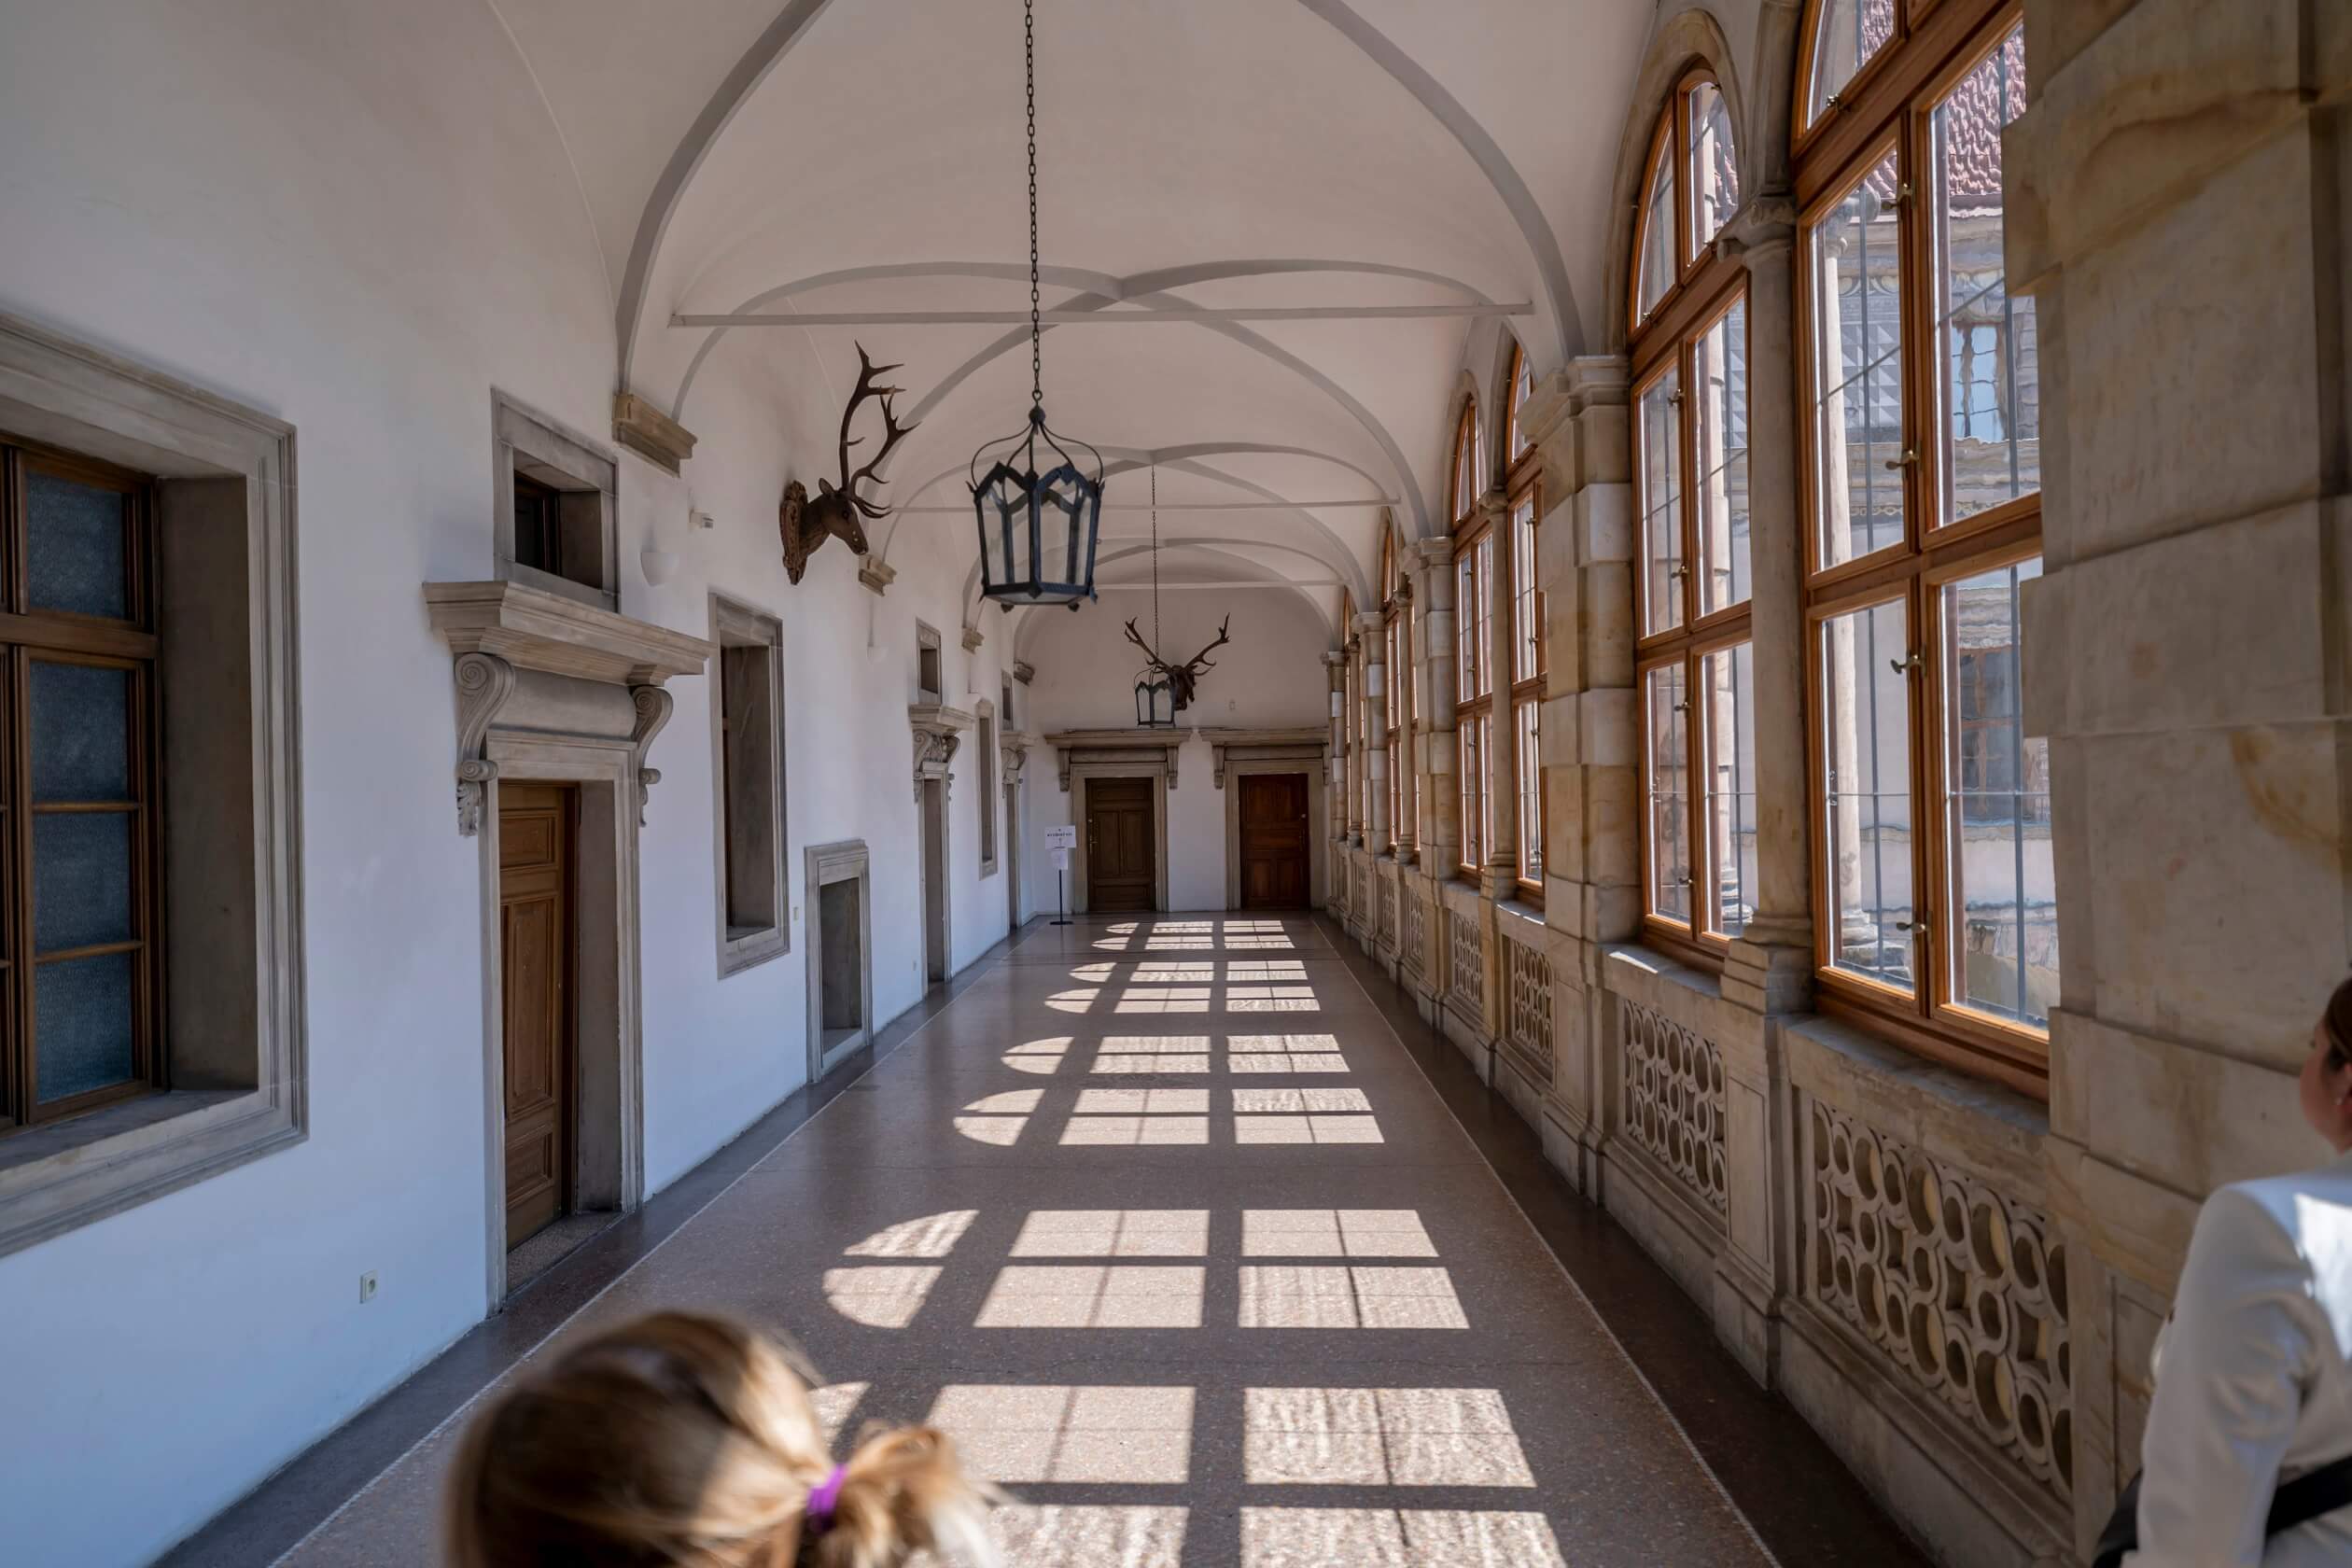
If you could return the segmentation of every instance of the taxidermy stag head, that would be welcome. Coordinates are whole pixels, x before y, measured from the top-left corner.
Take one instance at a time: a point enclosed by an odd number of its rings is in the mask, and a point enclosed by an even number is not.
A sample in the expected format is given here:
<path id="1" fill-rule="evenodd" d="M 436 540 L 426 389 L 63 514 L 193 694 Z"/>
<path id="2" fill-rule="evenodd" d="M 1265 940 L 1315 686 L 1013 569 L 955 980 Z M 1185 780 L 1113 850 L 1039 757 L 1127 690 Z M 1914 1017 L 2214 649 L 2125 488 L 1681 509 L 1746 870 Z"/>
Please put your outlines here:
<path id="1" fill-rule="evenodd" d="M 865 555 L 870 547 L 861 523 L 889 516 L 889 506 L 858 494 L 859 484 L 871 479 L 876 485 L 888 482 L 874 475 L 895 445 L 915 427 L 897 426 L 892 400 L 902 388 L 875 385 L 878 377 L 902 367 L 896 365 L 874 366 L 860 344 L 861 375 L 842 416 L 839 447 L 840 484 L 819 478 L 819 496 L 810 500 L 804 484 L 796 480 L 788 483 L 779 507 L 779 528 L 784 560 L 791 582 L 800 582 L 810 556 L 830 538 L 839 537 L 855 554 Z M 850 435 L 859 406 L 870 398 L 877 399 L 884 421 L 884 439 L 870 461 L 852 472 L 849 450 L 863 440 Z"/>
<path id="2" fill-rule="evenodd" d="M 1183 712 L 1192 703 L 1199 675 L 1216 665 L 1206 655 L 1229 640 L 1228 632 L 1230 618 L 1229 613 L 1221 626 L 1217 637 L 1181 665 L 1164 661 L 1139 634 L 1134 619 L 1126 623 L 1127 637 L 1146 653 L 1152 667 L 1166 675 L 1169 684 L 1171 712 Z"/>

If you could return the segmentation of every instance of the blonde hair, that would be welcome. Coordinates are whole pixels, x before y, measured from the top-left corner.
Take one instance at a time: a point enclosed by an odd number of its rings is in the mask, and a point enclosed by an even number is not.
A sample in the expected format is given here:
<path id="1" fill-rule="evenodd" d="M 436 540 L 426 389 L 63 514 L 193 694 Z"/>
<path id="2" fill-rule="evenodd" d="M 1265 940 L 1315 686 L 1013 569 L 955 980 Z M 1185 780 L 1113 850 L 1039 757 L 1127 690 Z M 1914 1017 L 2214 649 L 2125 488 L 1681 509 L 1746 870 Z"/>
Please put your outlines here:
<path id="1" fill-rule="evenodd" d="M 965 1476 L 945 1434 L 925 1427 L 871 1430 L 845 1464 L 829 1522 L 807 1530 L 808 1498 L 835 1469 L 807 1389 L 813 1379 L 777 1340 L 721 1317 L 662 1311 L 591 1339 L 524 1379 L 474 1420 L 454 1468 L 445 1519 L 453 1561 L 462 1568 L 893 1568 L 919 1549 L 933 1549 L 986 1568 L 999 1561 L 986 1519 L 996 1491 Z"/>

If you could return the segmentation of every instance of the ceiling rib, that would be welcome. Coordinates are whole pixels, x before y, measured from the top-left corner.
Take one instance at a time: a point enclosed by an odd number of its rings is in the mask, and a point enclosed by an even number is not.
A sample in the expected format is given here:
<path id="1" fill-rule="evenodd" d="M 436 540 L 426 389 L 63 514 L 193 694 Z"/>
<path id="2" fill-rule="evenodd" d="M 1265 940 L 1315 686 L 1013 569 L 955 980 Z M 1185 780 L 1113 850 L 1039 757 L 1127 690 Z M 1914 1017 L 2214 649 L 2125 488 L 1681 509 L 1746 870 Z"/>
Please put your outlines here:
<path id="1" fill-rule="evenodd" d="M 1172 305 L 1139 310 L 1050 309 L 1032 314 L 1015 310 L 914 310 L 857 312 L 673 314 L 670 324 L 677 329 L 865 327 L 954 325 L 1014 326 L 1032 322 L 1054 326 L 1320 321 L 1401 320 L 1526 316 L 1535 314 L 1533 304 L 1522 303 L 1223 307 Z"/>

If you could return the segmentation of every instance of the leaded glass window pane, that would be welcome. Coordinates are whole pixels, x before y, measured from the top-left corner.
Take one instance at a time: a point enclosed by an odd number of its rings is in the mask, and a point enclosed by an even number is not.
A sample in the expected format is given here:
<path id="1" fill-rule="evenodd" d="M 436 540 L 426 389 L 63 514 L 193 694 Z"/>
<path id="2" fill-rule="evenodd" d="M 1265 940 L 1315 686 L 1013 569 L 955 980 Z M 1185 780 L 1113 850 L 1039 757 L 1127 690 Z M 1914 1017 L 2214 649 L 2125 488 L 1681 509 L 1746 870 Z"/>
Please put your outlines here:
<path id="1" fill-rule="evenodd" d="M 1954 523 L 2038 489 L 2038 368 L 2034 298 L 2012 295 L 2006 286 L 2003 241 L 2002 129 L 2024 111 L 2024 45 L 2022 26 L 1953 89 L 1932 115 L 1932 162 L 1935 181 L 1936 336 L 1942 360 L 1939 522 Z"/>
<path id="2" fill-rule="evenodd" d="M 1806 236 L 1813 307 L 1813 357 L 1820 565 L 1830 567 L 1901 542 L 1904 536 L 1901 314 L 1903 302 L 1896 157 L 1890 150 Z"/>
<path id="3" fill-rule="evenodd" d="M 1729 109 L 1721 91 L 1714 82 L 1701 82 L 1688 94 L 1690 213 L 1691 260 L 1703 251 L 1737 208 L 1740 201 L 1735 154 Z"/>
<path id="4" fill-rule="evenodd" d="M 1681 497 L 1680 387 L 1679 371 L 1672 369 L 1641 395 L 1638 410 L 1640 450 L 1640 503 L 1643 511 L 1642 629 L 1645 635 L 1670 630 L 1683 623 L 1683 539 Z"/>
<path id="5" fill-rule="evenodd" d="M 1650 669 L 1645 679 L 1646 783 L 1648 791 L 1647 853 L 1650 903 L 1654 914 L 1687 924 L 1691 914 L 1691 886 L 1689 815 L 1690 785 L 1686 674 L 1680 662 Z"/>
<path id="6" fill-rule="evenodd" d="M 126 553 L 129 497 L 119 491 L 29 467 L 25 474 L 27 588 L 30 609 L 123 620 L 130 616 Z"/>
<path id="7" fill-rule="evenodd" d="M 1698 471 L 1695 487 L 1701 567 L 1701 614 L 1712 613 L 1747 601 L 1752 592 L 1748 472 L 1748 427 L 1746 306 L 1743 297 L 1699 339 L 1693 348 L 1693 371 L 1697 385 L 1695 441 Z"/>
<path id="8" fill-rule="evenodd" d="M 1903 666 L 1908 657 L 1907 614 L 1903 601 L 1895 600 L 1826 619 L 1821 631 L 1820 669 L 1825 711 L 1826 841 L 1831 886 L 1829 947 L 1832 966 L 1909 991 L 1913 987 L 1914 911 L 1911 776 L 1911 678 Z"/>
<path id="9" fill-rule="evenodd" d="M 1946 855 L 1952 903 L 1949 982 L 1952 999 L 1963 1005 L 2044 1029 L 2057 996 L 2059 974 L 2048 743 L 2024 735 L 2020 687 L 2023 628 L 2021 585 L 2041 575 L 2039 559 L 2000 567 L 1946 585 L 1940 598 Z"/>

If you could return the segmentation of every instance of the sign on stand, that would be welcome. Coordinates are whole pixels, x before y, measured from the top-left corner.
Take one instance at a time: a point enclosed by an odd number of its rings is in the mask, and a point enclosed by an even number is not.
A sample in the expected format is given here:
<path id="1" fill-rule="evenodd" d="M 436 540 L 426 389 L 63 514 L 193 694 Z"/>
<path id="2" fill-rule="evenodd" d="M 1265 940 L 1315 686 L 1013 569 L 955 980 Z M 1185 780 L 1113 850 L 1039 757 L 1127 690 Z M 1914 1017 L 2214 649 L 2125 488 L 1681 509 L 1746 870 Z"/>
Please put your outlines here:
<path id="1" fill-rule="evenodd" d="M 1077 830 L 1074 823 L 1047 827 L 1045 833 L 1046 846 L 1050 849 L 1057 873 L 1057 917 L 1052 923 L 1056 925 L 1069 925 L 1062 889 L 1064 875 L 1070 867 L 1077 837 Z"/>
<path id="2" fill-rule="evenodd" d="M 1048 847 L 1059 850 L 1075 849 L 1077 830 L 1074 824 L 1057 825 L 1046 828 L 1046 844 Z"/>

